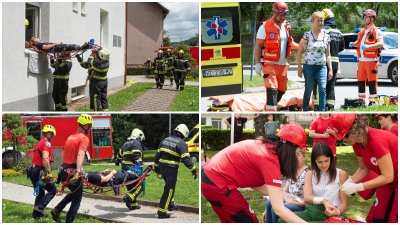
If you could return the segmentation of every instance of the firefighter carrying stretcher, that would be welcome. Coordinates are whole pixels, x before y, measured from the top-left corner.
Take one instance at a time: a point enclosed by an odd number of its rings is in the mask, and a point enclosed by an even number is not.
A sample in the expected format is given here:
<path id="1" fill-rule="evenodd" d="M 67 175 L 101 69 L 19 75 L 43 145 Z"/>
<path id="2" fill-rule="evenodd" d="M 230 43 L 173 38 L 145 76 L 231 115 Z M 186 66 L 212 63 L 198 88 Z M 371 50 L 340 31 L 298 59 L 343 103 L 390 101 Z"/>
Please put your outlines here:
<path id="1" fill-rule="evenodd" d="M 120 162 L 122 171 L 128 172 L 134 170 L 139 173 L 142 173 L 142 168 L 143 164 L 142 162 L 144 147 L 142 143 L 145 139 L 144 133 L 139 129 L 136 128 L 132 130 L 131 136 L 128 139 L 128 141 L 124 143 L 121 149 L 117 155 L 117 160 L 116 165 L 118 166 Z M 145 183 L 143 181 L 138 187 L 132 190 L 123 197 L 127 207 L 131 210 L 139 209 L 142 208 L 138 204 L 137 197 L 143 192 Z M 131 186 L 127 186 L 128 190 L 132 189 L 136 183 Z"/>

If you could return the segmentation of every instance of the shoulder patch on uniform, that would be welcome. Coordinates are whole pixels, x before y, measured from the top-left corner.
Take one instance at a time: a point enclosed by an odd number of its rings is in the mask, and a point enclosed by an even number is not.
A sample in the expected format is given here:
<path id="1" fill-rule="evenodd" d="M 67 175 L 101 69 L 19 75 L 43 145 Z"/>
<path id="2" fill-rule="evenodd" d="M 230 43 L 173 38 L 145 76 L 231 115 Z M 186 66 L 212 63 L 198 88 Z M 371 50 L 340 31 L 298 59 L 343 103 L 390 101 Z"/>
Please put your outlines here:
<path id="1" fill-rule="evenodd" d="M 282 184 L 282 181 L 281 180 L 273 179 L 273 183 Z"/>
<path id="2" fill-rule="evenodd" d="M 272 40 L 273 39 L 275 38 L 275 34 L 274 33 L 270 33 L 269 36 Z"/>
<path id="3" fill-rule="evenodd" d="M 51 147 L 51 143 L 47 141 L 46 143 L 45 141 L 45 146 L 50 148 Z"/>

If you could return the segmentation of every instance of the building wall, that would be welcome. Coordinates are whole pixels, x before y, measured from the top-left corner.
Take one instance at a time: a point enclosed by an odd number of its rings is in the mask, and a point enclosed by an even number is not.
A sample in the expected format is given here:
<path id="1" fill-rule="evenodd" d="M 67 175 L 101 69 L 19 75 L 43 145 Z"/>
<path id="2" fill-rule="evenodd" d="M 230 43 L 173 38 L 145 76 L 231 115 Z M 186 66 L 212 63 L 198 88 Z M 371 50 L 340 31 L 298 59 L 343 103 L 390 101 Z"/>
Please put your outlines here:
<path id="1" fill-rule="evenodd" d="M 162 37 L 163 31 L 163 23 L 164 17 L 163 12 L 158 3 L 129 2 L 131 3 L 127 3 L 127 62 L 128 66 L 143 64 L 148 58 L 154 59 L 156 55 L 155 51 L 162 45 L 163 41 Z"/>
<path id="2" fill-rule="evenodd" d="M 202 124 L 200 125 L 212 126 L 212 121 L 215 120 L 220 120 L 221 122 L 221 129 L 228 129 L 227 125 L 223 122 L 227 119 L 231 117 L 231 114 L 218 113 L 214 114 L 212 113 L 208 113 L 206 114 L 202 114 L 201 116 L 202 120 Z M 246 122 L 244 128 L 247 129 L 254 129 L 254 120 L 248 120 L 250 121 Z M 244 114 L 243 114 L 243 116 L 248 116 Z M 204 122 L 205 120 L 205 124 Z"/>
<path id="3" fill-rule="evenodd" d="M 110 53 L 110 69 L 108 74 L 109 80 L 108 89 L 119 87 L 124 85 L 124 78 L 125 64 L 124 60 L 125 42 L 125 3 L 85 3 L 85 13 L 82 13 L 82 3 L 75 3 L 71 2 L 63 3 L 40 3 L 40 23 L 39 36 L 43 41 L 58 42 L 62 42 L 70 44 L 82 44 L 93 38 L 96 43 L 108 49 Z M 3 81 L 2 93 L 3 111 L 45 111 L 54 109 L 53 102 L 51 96 L 53 86 L 52 75 L 52 70 L 45 54 L 39 54 L 39 63 L 41 70 L 39 74 L 33 74 L 28 71 L 28 65 L 29 55 L 24 53 L 25 29 L 23 21 L 25 17 L 25 3 L 3 3 L 3 39 L 2 43 L 3 49 L 3 63 L 2 77 Z M 68 100 L 71 100 L 71 89 L 77 87 L 82 87 L 83 93 L 88 98 L 88 86 L 84 87 L 85 81 L 87 74 L 87 70 L 81 68 L 77 60 L 73 58 L 73 66 L 70 74 Z M 100 43 L 100 12 L 108 12 L 108 30 L 107 37 L 103 37 L 104 42 Z M 113 47 L 113 35 L 121 36 L 121 47 Z M 83 56 L 85 60 L 90 55 L 90 51 L 86 51 Z M 76 12 L 73 9 L 73 4 L 77 4 Z M 15 24 L 23 24 L 20 26 L 15 26 Z"/>

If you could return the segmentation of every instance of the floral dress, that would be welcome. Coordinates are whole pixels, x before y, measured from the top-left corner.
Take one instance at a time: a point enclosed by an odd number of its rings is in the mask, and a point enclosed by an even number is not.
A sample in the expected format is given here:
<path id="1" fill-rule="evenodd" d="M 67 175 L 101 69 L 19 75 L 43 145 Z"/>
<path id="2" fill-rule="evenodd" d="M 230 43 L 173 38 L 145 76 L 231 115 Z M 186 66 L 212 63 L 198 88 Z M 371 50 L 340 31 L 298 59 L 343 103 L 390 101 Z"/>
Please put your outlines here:
<path id="1" fill-rule="evenodd" d="M 328 45 L 331 41 L 330 36 L 324 31 L 320 31 L 323 32 L 323 36 L 322 40 L 315 40 L 315 39 L 311 31 L 309 31 L 304 34 L 303 39 L 305 39 L 307 43 L 305 51 L 304 62 L 304 64 L 313 65 L 325 65 L 326 63 L 326 53 Z"/>

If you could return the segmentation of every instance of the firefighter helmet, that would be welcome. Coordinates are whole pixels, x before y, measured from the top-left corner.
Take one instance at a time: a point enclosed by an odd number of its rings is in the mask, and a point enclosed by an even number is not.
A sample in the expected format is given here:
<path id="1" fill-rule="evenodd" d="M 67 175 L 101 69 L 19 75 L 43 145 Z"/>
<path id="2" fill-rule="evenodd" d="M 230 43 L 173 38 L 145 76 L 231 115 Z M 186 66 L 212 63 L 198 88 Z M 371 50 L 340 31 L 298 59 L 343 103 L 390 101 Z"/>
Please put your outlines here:
<path id="1" fill-rule="evenodd" d="M 56 136 L 56 129 L 51 125 L 45 125 L 42 130 L 42 133 L 44 133 L 50 132 L 54 135 L 52 136 Z"/>
<path id="2" fill-rule="evenodd" d="M 147 58 L 147 60 L 152 60 L 149 58 Z"/>
<path id="3" fill-rule="evenodd" d="M 282 127 L 282 129 L 275 135 L 277 136 L 284 140 L 301 147 L 302 148 L 307 150 L 308 151 L 306 144 L 306 133 L 303 127 L 299 124 L 298 124 L 292 123 L 294 124 L 287 124 Z"/>
<path id="4" fill-rule="evenodd" d="M 364 16 L 373 17 L 376 19 L 376 12 L 374 10 L 370 9 L 365 9 L 367 10 L 364 10 L 362 14 L 363 16 L 364 19 Z"/>
<path id="5" fill-rule="evenodd" d="M 188 137 L 189 131 L 188 127 L 184 124 L 179 124 L 175 129 L 175 131 L 177 131 L 181 133 L 184 137 Z"/>
<path id="6" fill-rule="evenodd" d="M 334 14 L 333 13 L 330 9 L 326 8 L 321 11 L 324 16 L 324 20 L 328 19 L 329 18 L 334 18 Z"/>
<path id="7" fill-rule="evenodd" d="M 178 51 L 178 54 L 184 54 L 184 49 L 183 51 L 182 49 Z"/>
<path id="8" fill-rule="evenodd" d="M 163 51 L 162 50 L 158 50 L 157 54 L 158 53 L 159 54 L 163 54 Z"/>
<path id="9" fill-rule="evenodd" d="M 333 114 L 331 117 L 331 124 L 333 128 L 334 131 L 336 132 L 335 137 L 338 140 L 342 140 L 353 124 L 354 120 L 358 117 L 357 116 L 356 114 Z"/>
<path id="10" fill-rule="evenodd" d="M 77 121 L 79 124 L 84 125 L 91 125 L 93 124 L 93 120 L 92 116 L 91 116 L 87 114 L 81 114 Z"/>
<path id="11" fill-rule="evenodd" d="M 142 130 L 141 130 L 137 128 L 136 128 L 132 130 L 131 135 L 128 139 L 129 140 L 133 139 L 134 138 L 138 138 L 142 141 L 143 141 L 145 140 L 145 136 Z"/>
<path id="12" fill-rule="evenodd" d="M 108 50 L 104 48 L 101 48 L 98 52 L 99 58 L 103 60 L 109 60 L 109 58 L 110 54 Z"/>
<path id="13" fill-rule="evenodd" d="M 275 2 L 273 5 L 272 12 L 273 10 L 274 14 L 284 14 L 286 15 L 289 11 L 287 4 L 283 2 Z"/>
<path id="14" fill-rule="evenodd" d="M 171 49 L 167 49 L 167 52 L 171 52 Z"/>
<path id="15" fill-rule="evenodd" d="M 25 19 L 25 25 L 28 26 L 29 26 L 29 20 Z"/>

